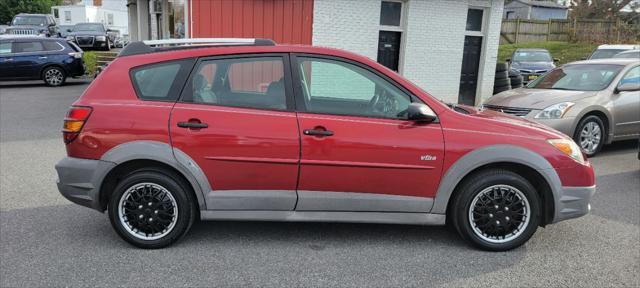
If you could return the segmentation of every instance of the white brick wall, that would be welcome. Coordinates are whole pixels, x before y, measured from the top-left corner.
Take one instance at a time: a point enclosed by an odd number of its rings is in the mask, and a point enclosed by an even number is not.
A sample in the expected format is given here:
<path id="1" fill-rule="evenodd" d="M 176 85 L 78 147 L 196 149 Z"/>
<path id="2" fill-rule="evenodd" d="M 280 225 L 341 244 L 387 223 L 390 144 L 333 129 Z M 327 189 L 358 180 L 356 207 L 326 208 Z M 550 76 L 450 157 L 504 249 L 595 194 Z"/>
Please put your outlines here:
<path id="1" fill-rule="evenodd" d="M 481 63 L 479 70 L 479 90 L 476 98 L 478 103 L 492 95 L 494 76 L 503 6 L 503 0 L 407 0 L 405 10 L 406 27 L 404 34 L 404 53 L 401 57 L 401 74 L 434 96 L 448 102 L 457 102 L 464 44 L 467 10 L 470 5 L 477 7 L 488 7 L 485 11 L 485 33 Z M 344 49 L 367 56 L 372 59 L 377 59 L 378 37 L 381 1 L 373 0 L 314 0 L 313 45 Z"/>

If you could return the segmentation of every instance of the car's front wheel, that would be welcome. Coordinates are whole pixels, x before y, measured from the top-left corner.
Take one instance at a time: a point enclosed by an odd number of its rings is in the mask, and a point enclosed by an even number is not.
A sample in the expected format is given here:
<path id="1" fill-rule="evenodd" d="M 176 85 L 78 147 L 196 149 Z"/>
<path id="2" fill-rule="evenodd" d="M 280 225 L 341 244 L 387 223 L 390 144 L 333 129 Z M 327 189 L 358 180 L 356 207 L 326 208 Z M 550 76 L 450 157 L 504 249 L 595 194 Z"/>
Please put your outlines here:
<path id="1" fill-rule="evenodd" d="M 175 242 L 187 232 L 196 217 L 196 209 L 189 193 L 189 186 L 175 173 L 161 169 L 150 168 L 136 171 L 125 177 L 117 186 L 109 202 L 108 208 L 110 221 L 117 233 L 126 241 L 138 247 L 152 249 L 165 247 Z"/>
<path id="2" fill-rule="evenodd" d="M 587 157 L 591 157 L 598 153 L 604 144 L 606 134 L 604 124 L 600 117 L 593 115 L 589 115 L 581 120 L 577 127 L 576 132 L 574 136 L 574 140 L 581 148 Z"/>
<path id="3" fill-rule="evenodd" d="M 521 246 L 536 232 L 539 222 L 539 198 L 535 189 L 525 178 L 511 171 L 500 169 L 482 171 L 465 180 L 457 190 L 449 211 L 453 226 L 463 238 L 481 249 L 492 251 L 505 251 Z"/>
<path id="4" fill-rule="evenodd" d="M 43 80 L 47 86 L 60 86 L 64 84 L 66 80 L 66 74 L 64 70 L 62 68 L 53 66 L 54 67 L 49 67 L 44 70 L 42 74 Z"/>

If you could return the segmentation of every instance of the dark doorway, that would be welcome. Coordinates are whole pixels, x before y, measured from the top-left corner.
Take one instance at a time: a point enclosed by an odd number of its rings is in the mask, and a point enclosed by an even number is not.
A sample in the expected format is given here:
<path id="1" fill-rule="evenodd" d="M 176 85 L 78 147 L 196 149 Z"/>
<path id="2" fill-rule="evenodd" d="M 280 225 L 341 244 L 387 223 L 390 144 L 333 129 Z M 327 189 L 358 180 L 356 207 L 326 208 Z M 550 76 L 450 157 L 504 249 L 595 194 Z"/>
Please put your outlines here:
<path id="1" fill-rule="evenodd" d="M 478 36 L 466 36 L 465 38 L 460 83 L 458 104 L 475 105 L 476 92 L 477 88 L 478 74 L 482 42 L 482 37 Z"/>
<path id="2" fill-rule="evenodd" d="M 387 31 L 379 31 L 379 43 L 377 61 L 381 64 L 391 69 L 391 70 L 398 71 L 399 62 L 399 58 L 401 38 L 401 32 Z"/>

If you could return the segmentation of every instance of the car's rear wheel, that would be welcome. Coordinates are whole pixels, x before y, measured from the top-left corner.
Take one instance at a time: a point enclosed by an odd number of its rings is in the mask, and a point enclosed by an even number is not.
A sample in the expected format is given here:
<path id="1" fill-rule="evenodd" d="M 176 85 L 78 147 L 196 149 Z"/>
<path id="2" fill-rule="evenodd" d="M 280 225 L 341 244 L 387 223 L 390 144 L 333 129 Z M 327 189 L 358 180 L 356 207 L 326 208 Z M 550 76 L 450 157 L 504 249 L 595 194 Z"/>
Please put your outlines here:
<path id="1" fill-rule="evenodd" d="M 126 176 L 116 187 L 114 193 L 110 199 L 108 208 L 110 221 L 117 233 L 126 241 L 138 247 L 152 249 L 165 247 L 175 242 L 187 232 L 196 217 L 196 209 L 190 195 L 188 185 L 174 172 L 151 168 L 136 171 Z"/>
<path id="2" fill-rule="evenodd" d="M 589 115 L 581 120 L 577 127 L 574 137 L 574 141 L 579 145 L 587 157 L 591 157 L 598 153 L 604 144 L 606 133 L 603 121 L 597 116 L 593 115 Z"/>
<path id="3" fill-rule="evenodd" d="M 449 212 L 453 225 L 460 235 L 475 246 L 484 250 L 495 251 L 505 251 L 521 246 L 534 234 L 537 229 L 539 221 L 539 198 L 535 189 L 524 177 L 507 170 L 497 169 L 479 172 L 464 181 L 457 190 L 451 206 Z"/>
<path id="4" fill-rule="evenodd" d="M 53 66 L 54 67 L 49 67 L 45 69 L 42 73 L 43 80 L 47 86 L 60 86 L 64 84 L 66 80 L 66 74 L 62 68 Z"/>

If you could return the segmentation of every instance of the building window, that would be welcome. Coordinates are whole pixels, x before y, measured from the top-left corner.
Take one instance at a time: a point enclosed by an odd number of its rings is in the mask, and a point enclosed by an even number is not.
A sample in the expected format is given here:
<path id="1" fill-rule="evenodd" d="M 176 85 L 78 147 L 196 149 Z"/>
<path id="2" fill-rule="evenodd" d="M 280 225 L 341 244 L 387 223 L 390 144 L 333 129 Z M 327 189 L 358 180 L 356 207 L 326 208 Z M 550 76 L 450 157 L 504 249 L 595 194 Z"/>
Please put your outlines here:
<path id="1" fill-rule="evenodd" d="M 381 8 L 380 21 L 380 25 L 387 26 L 401 26 L 402 3 L 400 2 L 382 1 Z"/>
<path id="2" fill-rule="evenodd" d="M 112 13 L 108 13 L 107 16 L 107 25 L 109 26 L 113 26 L 114 24 L 114 15 Z"/>
<path id="3" fill-rule="evenodd" d="M 71 11 L 64 11 L 65 22 L 71 22 Z"/>
<path id="4" fill-rule="evenodd" d="M 377 61 L 381 64 L 395 71 L 400 71 L 400 59 L 402 43 L 402 35 L 404 31 L 403 10 L 403 2 L 399 1 L 382 1 L 381 5 L 380 20 L 380 26 Z"/>
<path id="5" fill-rule="evenodd" d="M 169 24 L 169 30 L 170 38 L 185 38 L 185 23 L 184 14 L 185 0 L 172 0 L 168 2 L 169 6 L 169 18 L 168 16 Z"/>
<path id="6" fill-rule="evenodd" d="M 54 8 L 53 10 L 53 14 L 56 19 L 59 19 L 59 12 L 58 8 Z"/>
<path id="7" fill-rule="evenodd" d="M 466 28 L 467 31 L 471 31 L 482 32 L 483 14 L 484 11 L 480 9 L 468 9 L 468 13 L 467 17 Z"/>

